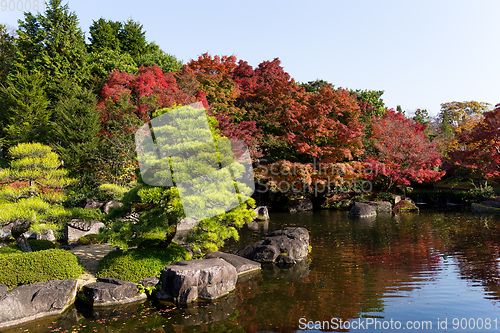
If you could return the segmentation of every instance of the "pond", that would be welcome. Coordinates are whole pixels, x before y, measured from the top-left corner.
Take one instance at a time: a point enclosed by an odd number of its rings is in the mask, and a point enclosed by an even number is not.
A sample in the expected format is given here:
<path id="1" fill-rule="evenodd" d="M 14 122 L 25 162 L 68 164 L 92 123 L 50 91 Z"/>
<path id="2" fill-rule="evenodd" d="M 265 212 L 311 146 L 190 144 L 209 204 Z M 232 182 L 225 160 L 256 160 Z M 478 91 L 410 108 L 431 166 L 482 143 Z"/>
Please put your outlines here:
<path id="1" fill-rule="evenodd" d="M 240 241 L 228 243 L 224 251 L 235 250 L 260 239 L 269 232 L 285 226 L 303 226 L 310 231 L 312 250 L 309 261 L 288 270 L 281 270 L 275 267 L 265 267 L 262 271 L 239 280 L 235 292 L 215 302 L 200 302 L 183 307 L 150 302 L 94 311 L 79 305 L 73 307 L 58 319 L 46 319 L 3 331 L 8 332 L 148 332 L 320 332 L 328 331 L 353 332 L 396 332 L 406 329 L 429 332 L 500 331 L 500 273 L 499 268 L 500 216 L 471 214 L 467 211 L 438 211 L 434 210 L 412 215 L 396 216 L 390 215 L 369 219 L 353 219 L 347 217 L 347 212 L 331 211 L 296 213 L 273 213 L 269 223 L 255 223 L 242 229 Z"/>

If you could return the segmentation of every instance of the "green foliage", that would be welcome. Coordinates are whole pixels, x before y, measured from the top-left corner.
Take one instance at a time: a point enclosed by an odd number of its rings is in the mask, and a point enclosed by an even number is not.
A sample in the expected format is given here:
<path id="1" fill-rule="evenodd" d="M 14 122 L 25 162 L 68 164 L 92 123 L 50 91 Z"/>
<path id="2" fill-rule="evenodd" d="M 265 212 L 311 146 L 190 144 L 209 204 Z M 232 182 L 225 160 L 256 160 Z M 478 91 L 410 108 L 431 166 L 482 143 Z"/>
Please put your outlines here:
<path id="1" fill-rule="evenodd" d="M 62 226 L 60 224 L 52 223 L 48 222 L 48 223 L 41 222 L 43 223 L 38 222 L 31 225 L 29 230 L 32 231 L 39 233 L 41 233 L 45 230 L 52 230 L 55 232 L 61 229 Z"/>
<path id="2" fill-rule="evenodd" d="M 99 209 L 87 209 L 79 207 L 74 207 L 69 209 L 69 219 L 76 219 L 86 221 L 102 221 L 104 218 L 105 214 Z"/>
<path id="3" fill-rule="evenodd" d="M 491 186 L 487 185 L 479 185 L 481 186 L 472 189 L 468 191 L 468 200 L 471 202 L 478 202 L 486 200 L 491 199 L 496 195 L 494 190 Z"/>
<path id="4" fill-rule="evenodd" d="M 130 54 L 111 49 L 105 49 L 99 52 L 93 52 L 89 55 L 89 59 L 91 64 L 91 74 L 99 78 L 107 78 L 110 72 L 117 70 L 124 72 L 136 74 L 138 70 L 138 66 Z"/>
<path id="5" fill-rule="evenodd" d="M 306 82 L 308 83 L 300 83 L 299 85 L 304 88 L 307 93 L 318 93 L 322 88 L 327 87 L 331 84 L 330 83 L 326 81 L 321 79 L 317 79 L 317 80 Z M 334 86 L 332 84 L 332 90 Z"/>
<path id="6" fill-rule="evenodd" d="M 381 97 L 385 91 L 381 90 L 378 91 L 374 90 L 360 90 L 362 89 L 352 90 L 351 88 L 350 92 L 353 96 L 353 94 L 357 95 L 357 101 L 363 101 L 368 103 L 373 107 L 370 110 L 369 114 L 364 114 L 363 119 L 373 116 L 380 116 L 386 113 L 386 106 Z"/>
<path id="7" fill-rule="evenodd" d="M 3 83 L 5 79 L 12 69 L 12 63 L 14 59 L 16 51 L 15 41 L 14 37 L 14 33 L 8 29 L 5 25 L 0 24 L 0 83 Z"/>
<path id="8" fill-rule="evenodd" d="M 4 256 L 2 255 L 17 254 L 22 254 L 23 252 L 18 248 L 17 244 L 11 244 L 13 245 L 5 246 L 0 248 L 0 257 Z"/>
<path id="9" fill-rule="evenodd" d="M 90 234 L 79 238 L 78 241 L 80 243 L 83 245 L 98 244 L 105 243 L 107 242 L 109 238 L 107 235 L 103 234 Z"/>
<path id="10" fill-rule="evenodd" d="M 17 43 L 18 49 L 15 65 L 18 69 L 25 69 L 32 73 L 43 73 L 50 91 L 49 95 L 53 96 L 53 93 L 58 91 L 60 82 L 67 80 L 76 83 L 85 83 L 89 78 L 89 72 L 87 52 L 84 38 L 84 34 L 78 26 L 78 19 L 75 13 L 70 13 L 67 4 L 63 6 L 60 0 L 48 0 L 45 13 L 34 15 L 29 12 L 24 12 L 24 20 L 19 20 L 19 26 Z"/>
<path id="11" fill-rule="evenodd" d="M 155 51 L 137 56 L 135 59 L 135 61 L 138 67 L 142 66 L 146 67 L 156 65 L 162 69 L 163 73 L 176 72 L 181 69 L 183 65 L 181 61 L 177 60 L 174 56 L 167 53 L 162 50 L 155 50 Z"/>
<path id="12" fill-rule="evenodd" d="M 67 216 L 67 212 L 61 205 L 51 205 L 38 197 L 22 199 L 16 202 L 8 202 L 0 203 L 0 227 L 16 220 L 24 220 L 28 226 L 35 222 L 45 220 L 55 220 Z"/>
<path id="13" fill-rule="evenodd" d="M 100 196 L 101 200 L 106 201 L 119 201 L 123 198 L 124 194 L 128 192 L 130 189 L 126 187 L 115 184 L 101 184 L 98 189 L 100 194 Z"/>
<path id="14" fill-rule="evenodd" d="M 378 192 L 376 197 L 375 200 L 378 201 L 386 201 L 392 203 L 390 204 L 394 204 L 394 194 L 387 192 Z"/>
<path id="15" fill-rule="evenodd" d="M 52 249 L 57 249 L 58 247 L 58 245 L 57 245 L 52 242 L 47 240 L 43 240 L 29 239 L 28 242 L 29 243 L 32 250 L 35 251 L 42 251 Z"/>
<path id="16" fill-rule="evenodd" d="M 53 132 L 57 140 L 55 146 L 67 168 L 75 172 L 80 172 L 91 165 L 94 160 L 99 144 L 98 134 L 101 128 L 100 124 L 99 113 L 95 110 L 96 104 L 96 96 L 89 90 L 80 87 L 68 81 L 63 81 L 61 85 L 57 103 L 54 112 L 54 120 Z"/>
<path id="17" fill-rule="evenodd" d="M 78 278 L 84 271 L 83 267 L 76 256 L 71 252 L 59 249 L 51 249 L 42 251 L 26 253 L 20 253 L 4 254 L 0 255 L 0 282 L 6 285 L 10 288 L 20 285 L 42 282 L 53 280 L 74 279 Z"/>
<path id="18" fill-rule="evenodd" d="M 168 248 L 155 247 L 131 249 L 126 251 L 119 250 L 108 253 L 99 263 L 97 277 L 112 277 L 127 281 L 131 281 L 135 282 L 143 278 L 154 276 L 159 277 L 164 267 L 171 263 L 183 260 L 190 260 L 188 252 L 181 246 L 172 243 Z"/>
<path id="19" fill-rule="evenodd" d="M 28 73 L 25 69 L 10 76 L 6 82 L 0 88 L 0 106 L 2 110 L 0 114 L 0 136 L 4 137 L 3 141 L 7 148 L 19 143 L 36 142 L 48 142 L 48 134 L 51 127 L 51 117 L 52 111 L 48 108 L 50 103 L 45 92 L 45 78 L 42 74 L 36 73 Z"/>

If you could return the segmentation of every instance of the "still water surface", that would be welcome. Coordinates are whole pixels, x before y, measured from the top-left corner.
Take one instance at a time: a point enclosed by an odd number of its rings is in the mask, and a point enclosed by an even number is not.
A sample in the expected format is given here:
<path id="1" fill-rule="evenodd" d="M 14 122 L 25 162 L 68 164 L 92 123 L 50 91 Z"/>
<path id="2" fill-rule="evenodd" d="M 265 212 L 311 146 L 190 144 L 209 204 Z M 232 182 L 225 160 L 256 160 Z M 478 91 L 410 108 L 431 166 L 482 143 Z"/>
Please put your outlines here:
<path id="1" fill-rule="evenodd" d="M 379 216 L 373 219 L 353 219 L 347 217 L 347 212 L 329 211 L 298 213 L 273 213 L 269 223 L 256 223 L 242 229 L 240 241 L 228 243 L 224 251 L 233 251 L 260 239 L 269 232 L 287 226 L 302 226 L 309 230 L 312 249 L 309 260 L 286 271 L 272 266 L 239 280 L 235 292 L 215 302 L 201 302 L 184 307 L 149 302 L 95 311 L 80 306 L 74 307 L 59 319 L 42 320 L 3 332 L 127 332 L 320 332 L 328 331 L 355 332 L 398 332 L 405 331 L 440 332 L 500 332 L 500 273 L 499 268 L 500 216 L 474 215 L 465 211 L 439 211 L 433 210 L 405 216 Z"/>

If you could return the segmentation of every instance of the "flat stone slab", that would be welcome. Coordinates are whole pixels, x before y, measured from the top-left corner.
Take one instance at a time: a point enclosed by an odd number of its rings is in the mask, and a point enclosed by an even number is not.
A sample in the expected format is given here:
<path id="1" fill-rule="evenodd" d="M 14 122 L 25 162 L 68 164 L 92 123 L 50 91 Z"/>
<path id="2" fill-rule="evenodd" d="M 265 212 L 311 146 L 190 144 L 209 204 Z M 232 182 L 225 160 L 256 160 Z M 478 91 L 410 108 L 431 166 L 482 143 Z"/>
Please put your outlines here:
<path id="1" fill-rule="evenodd" d="M 169 265 L 163 269 L 160 279 L 162 284 L 162 290 L 155 294 L 160 300 L 173 300 L 177 302 L 188 303 L 194 301 L 199 298 L 209 300 L 218 298 L 234 290 L 238 275 L 235 267 L 219 257 L 209 259 L 181 261 Z"/>
<path id="2" fill-rule="evenodd" d="M 148 297 L 143 293 L 139 293 L 136 282 L 124 281 L 114 278 L 97 278 L 96 282 L 85 285 L 82 288 L 83 300 L 93 306 L 105 306 L 128 303 L 145 299 Z"/>
<path id="3" fill-rule="evenodd" d="M 261 264 L 257 262 L 250 260 L 234 254 L 227 253 L 216 251 L 215 252 L 211 252 L 204 256 L 204 260 L 214 258 L 220 258 L 224 260 L 235 267 L 238 274 L 239 275 L 254 271 L 261 269 Z"/>
<path id="4" fill-rule="evenodd" d="M 261 240 L 235 252 L 236 255 L 259 262 L 290 264 L 294 264 L 298 261 L 302 260 L 307 257 L 309 250 L 309 234 L 306 228 L 298 227 L 287 227 L 275 231 L 269 234 Z"/>
<path id="5" fill-rule="evenodd" d="M 17 325 L 26 322 L 47 316 L 51 316 L 60 314 L 74 303 L 77 290 L 77 280 L 58 280 L 25 285 L 16 287 L 9 292 L 0 297 L 0 328 Z"/>

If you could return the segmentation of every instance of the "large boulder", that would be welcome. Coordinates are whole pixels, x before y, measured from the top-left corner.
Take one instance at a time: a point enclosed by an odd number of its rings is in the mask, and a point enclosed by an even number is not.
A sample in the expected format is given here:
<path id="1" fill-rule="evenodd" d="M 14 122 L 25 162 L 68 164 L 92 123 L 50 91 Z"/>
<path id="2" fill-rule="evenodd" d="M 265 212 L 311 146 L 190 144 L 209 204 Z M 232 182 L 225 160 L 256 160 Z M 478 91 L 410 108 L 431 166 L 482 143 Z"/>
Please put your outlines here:
<path id="1" fill-rule="evenodd" d="M 87 209 L 99 209 L 104 206 L 105 203 L 97 200 L 85 198 L 79 202 L 78 206 Z"/>
<path id="2" fill-rule="evenodd" d="M 101 228 L 106 228 L 105 224 L 101 222 L 97 221 L 92 221 L 88 222 L 77 220 L 73 220 L 67 223 L 65 229 L 65 235 L 68 241 L 75 240 L 79 238 L 89 234 L 98 234 Z"/>
<path id="3" fill-rule="evenodd" d="M 235 252 L 236 255 L 258 262 L 293 264 L 305 258 L 309 252 L 309 234 L 306 228 L 299 227 L 288 227 L 275 231 L 269 234 L 261 240 Z"/>
<path id="4" fill-rule="evenodd" d="M 395 205 L 393 209 L 394 212 L 398 213 L 418 213 L 419 209 L 412 200 L 405 198 L 406 199 L 402 200 L 396 204 Z"/>
<path id="5" fill-rule="evenodd" d="M 188 303 L 199 299 L 215 299 L 227 294 L 235 289 L 235 285 L 237 280 L 237 273 L 236 268 L 224 260 L 219 258 L 214 258 L 210 259 L 181 261 L 169 265 L 163 269 L 160 279 L 162 284 L 162 290 L 155 295 L 160 299 L 171 300 L 178 302 Z"/>
<path id="6" fill-rule="evenodd" d="M 40 232 L 30 231 L 28 231 L 23 234 L 26 238 L 30 239 L 45 240 L 52 241 L 52 242 L 56 241 L 56 238 L 52 229 L 45 229 Z"/>
<path id="7" fill-rule="evenodd" d="M 238 274 L 239 275 L 254 271 L 261 269 L 261 264 L 257 262 L 247 259 L 237 255 L 216 251 L 215 252 L 211 252 L 205 255 L 204 259 L 220 258 L 224 260 L 235 267 Z"/>
<path id="8" fill-rule="evenodd" d="M 96 282 L 84 285 L 82 288 L 83 300 L 93 306 L 106 306 L 127 303 L 146 299 L 146 295 L 139 292 L 136 283 L 128 281 L 124 281 L 114 278 L 106 278 L 102 277 L 97 279 Z"/>
<path id="9" fill-rule="evenodd" d="M 375 216 L 377 215 L 377 211 L 375 207 L 369 204 L 360 202 L 355 202 L 350 211 L 348 215 L 351 217 L 362 217 L 360 218 Z"/>
<path id="10" fill-rule="evenodd" d="M 384 201 L 368 201 L 364 203 L 372 206 L 376 208 L 377 213 L 382 212 L 392 212 L 392 205 L 390 202 Z"/>
<path id="11" fill-rule="evenodd" d="M 295 200 L 289 203 L 289 204 L 286 209 L 287 211 L 292 212 L 296 212 L 309 211 L 313 210 L 313 204 L 311 200 L 309 199 L 298 199 L 300 200 Z"/>
<path id="12" fill-rule="evenodd" d="M 61 313 L 74 303 L 77 290 L 77 280 L 59 280 L 57 281 L 51 281 L 19 286 L 0 297 L 0 328 L 15 325 L 43 317 L 48 316 L 56 315 Z"/>
<path id="13" fill-rule="evenodd" d="M 120 202 L 110 201 L 108 202 L 107 202 L 101 207 L 102 211 L 106 214 L 110 214 L 109 213 L 111 209 L 112 208 L 119 208 L 123 206 L 123 203 Z"/>

